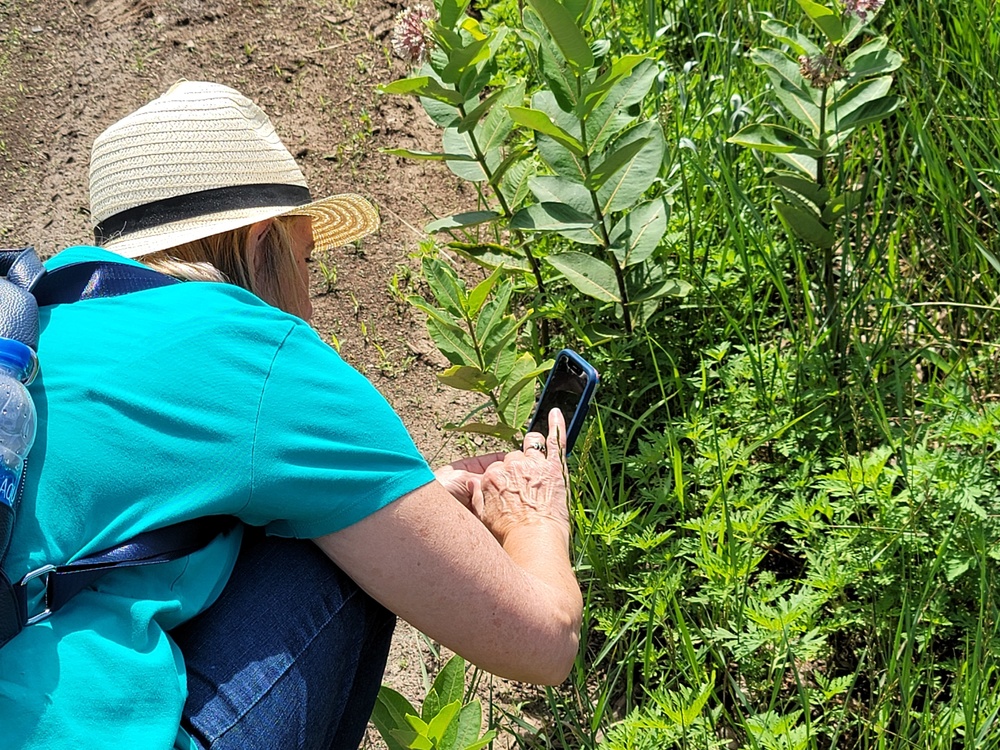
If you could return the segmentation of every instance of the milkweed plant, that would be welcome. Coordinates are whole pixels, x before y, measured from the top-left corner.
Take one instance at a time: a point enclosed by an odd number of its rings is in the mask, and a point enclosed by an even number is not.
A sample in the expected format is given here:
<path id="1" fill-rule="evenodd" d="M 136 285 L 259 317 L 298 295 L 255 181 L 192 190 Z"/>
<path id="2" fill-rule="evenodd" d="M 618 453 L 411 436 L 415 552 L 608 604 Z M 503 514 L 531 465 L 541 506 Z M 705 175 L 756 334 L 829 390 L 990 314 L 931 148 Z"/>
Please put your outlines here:
<path id="1" fill-rule="evenodd" d="M 844 256 L 855 234 L 857 214 L 864 208 L 866 189 L 848 182 L 848 170 L 832 168 L 837 158 L 846 154 L 849 140 L 864 128 L 885 119 L 904 104 L 904 98 L 890 93 L 894 80 L 892 73 L 903 64 L 903 55 L 888 46 L 887 36 L 870 34 L 861 45 L 852 44 L 868 31 L 869 24 L 881 8 L 884 0 L 850 0 L 826 6 L 811 0 L 796 0 L 816 30 L 817 42 L 791 25 L 769 18 L 760 27 L 777 45 L 752 49 L 751 60 L 764 71 L 771 84 L 769 94 L 776 109 L 785 115 L 781 122 L 763 121 L 748 125 L 727 140 L 732 143 L 773 155 L 779 165 L 769 170 L 767 178 L 781 193 L 772 206 L 791 235 L 819 252 L 820 260 L 814 281 L 819 300 L 816 306 L 825 329 L 831 331 L 836 352 L 842 349 L 840 309 L 846 275 L 841 272 L 838 286 L 835 258 Z"/>

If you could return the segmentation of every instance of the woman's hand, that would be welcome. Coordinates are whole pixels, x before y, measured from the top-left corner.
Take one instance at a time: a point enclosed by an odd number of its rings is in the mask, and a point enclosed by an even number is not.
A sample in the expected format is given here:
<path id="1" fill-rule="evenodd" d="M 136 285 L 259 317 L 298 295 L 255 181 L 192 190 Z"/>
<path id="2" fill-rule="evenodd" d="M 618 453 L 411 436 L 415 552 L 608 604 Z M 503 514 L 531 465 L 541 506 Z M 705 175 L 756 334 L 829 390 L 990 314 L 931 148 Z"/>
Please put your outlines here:
<path id="1" fill-rule="evenodd" d="M 489 466 L 504 459 L 506 454 L 499 452 L 468 458 L 460 459 L 449 464 L 441 467 L 435 471 L 435 477 L 449 492 L 453 496 L 468 508 L 472 508 L 473 498 L 477 496 L 481 498 L 479 487 L 482 475 Z"/>
<path id="2" fill-rule="evenodd" d="M 548 439 L 536 432 L 525 434 L 522 450 L 506 454 L 503 459 L 485 467 L 478 483 L 470 482 L 471 508 L 503 546 L 513 530 L 537 525 L 553 524 L 569 538 L 568 493 L 565 472 L 565 422 L 560 410 L 552 409 L 548 416 Z"/>
<path id="3" fill-rule="evenodd" d="M 316 540 L 322 549 L 369 594 L 431 637 L 488 671 L 513 679 L 558 685 L 572 669 L 579 645 L 582 599 L 570 561 L 568 512 L 563 450 L 565 424 L 561 414 L 555 409 L 549 416 L 549 440 L 534 432 L 526 435 L 523 450 L 459 461 L 438 471 L 438 479 L 408 494 L 351 526 Z M 471 513 L 450 501 L 445 486 L 459 499 L 467 498 Z"/>

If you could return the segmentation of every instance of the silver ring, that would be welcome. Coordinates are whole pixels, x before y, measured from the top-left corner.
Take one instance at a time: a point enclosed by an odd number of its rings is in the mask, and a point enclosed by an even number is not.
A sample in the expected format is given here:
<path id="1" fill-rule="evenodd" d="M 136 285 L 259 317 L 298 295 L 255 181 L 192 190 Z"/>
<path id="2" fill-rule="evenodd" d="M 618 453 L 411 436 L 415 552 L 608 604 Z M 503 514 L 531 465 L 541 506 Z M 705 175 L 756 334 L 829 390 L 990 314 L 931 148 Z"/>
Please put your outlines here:
<path id="1" fill-rule="evenodd" d="M 546 453 L 546 448 L 545 444 L 538 441 L 534 441 L 529 447 L 529 448 L 537 450 L 542 453 Z"/>

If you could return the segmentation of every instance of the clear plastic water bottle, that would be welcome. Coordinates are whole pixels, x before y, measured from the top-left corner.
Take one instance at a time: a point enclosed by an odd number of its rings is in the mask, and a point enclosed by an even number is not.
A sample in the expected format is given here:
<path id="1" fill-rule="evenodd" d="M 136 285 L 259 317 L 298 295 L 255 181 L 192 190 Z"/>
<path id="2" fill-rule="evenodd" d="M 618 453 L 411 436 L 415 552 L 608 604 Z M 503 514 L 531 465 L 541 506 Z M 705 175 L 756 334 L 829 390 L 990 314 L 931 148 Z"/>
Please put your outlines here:
<path id="1" fill-rule="evenodd" d="M 27 346 L 15 340 L 0 337 L 0 555 L 9 543 L 15 507 L 19 497 L 19 489 L 26 458 L 33 444 L 36 433 L 36 414 L 34 404 L 25 384 L 30 383 L 37 371 L 37 360 L 33 351 Z"/>

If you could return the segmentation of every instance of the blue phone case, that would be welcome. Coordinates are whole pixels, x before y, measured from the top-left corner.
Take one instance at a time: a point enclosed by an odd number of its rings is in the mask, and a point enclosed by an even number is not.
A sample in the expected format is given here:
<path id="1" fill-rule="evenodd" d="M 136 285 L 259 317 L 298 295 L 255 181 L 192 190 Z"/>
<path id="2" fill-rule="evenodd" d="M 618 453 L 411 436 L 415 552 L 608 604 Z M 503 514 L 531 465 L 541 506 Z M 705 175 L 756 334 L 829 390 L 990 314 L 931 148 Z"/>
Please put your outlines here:
<path id="1" fill-rule="evenodd" d="M 581 429 L 597 386 L 599 382 L 599 374 L 593 366 L 573 350 L 563 349 L 557 354 L 555 361 L 540 395 L 536 409 L 528 428 L 528 432 L 537 431 L 547 435 L 547 414 L 540 413 L 540 408 L 544 402 L 551 383 L 559 368 L 560 360 L 565 357 L 573 366 L 581 371 L 584 379 L 583 387 L 572 414 L 563 413 L 567 426 L 566 449 L 567 455 L 571 452 Z"/>

